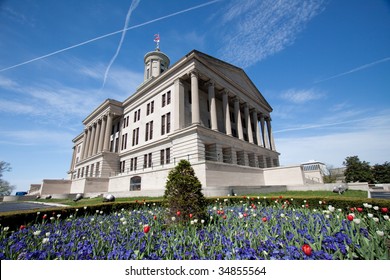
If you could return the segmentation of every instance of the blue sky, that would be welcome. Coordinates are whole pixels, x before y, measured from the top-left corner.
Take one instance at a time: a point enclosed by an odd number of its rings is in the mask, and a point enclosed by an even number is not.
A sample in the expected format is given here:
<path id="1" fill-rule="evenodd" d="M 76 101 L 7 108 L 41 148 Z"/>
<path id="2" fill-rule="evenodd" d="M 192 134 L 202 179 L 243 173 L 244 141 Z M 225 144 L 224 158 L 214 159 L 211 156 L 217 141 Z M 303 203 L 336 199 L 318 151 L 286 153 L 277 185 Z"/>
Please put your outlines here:
<path id="1" fill-rule="evenodd" d="M 5 179 L 17 186 L 16 190 L 28 190 L 30 183 L 39 183 L 45 178 L 67 178 L 72 152 L 72 139 L 82 131 L 82 121 L 93 109 L 108 97 L 122 101 L 134 92 L 143 79 L 143 56 L 155 48 L 154 34 L 160 33 L 160 49 L 170 57 L 172 64 L 189 52 L 195 49 L 243 68 L 273 108 L 272 119 L 276 148 L 281 154 L 281 165 L 297 164 L 311 160 L 318 160 L 334 167 L 340 167 L 347 156 L 358 155 L 361 160 L 380 164 L 390 160 L 390 1 L 336 0 L 291 1 L 251 0 L 190 1 L 126 0 L 109 1 L 99 0 L 20 0 L 14 1 L 0 0 L 0 160 L 11 163 L 12 171 L 5 174 Z"/>

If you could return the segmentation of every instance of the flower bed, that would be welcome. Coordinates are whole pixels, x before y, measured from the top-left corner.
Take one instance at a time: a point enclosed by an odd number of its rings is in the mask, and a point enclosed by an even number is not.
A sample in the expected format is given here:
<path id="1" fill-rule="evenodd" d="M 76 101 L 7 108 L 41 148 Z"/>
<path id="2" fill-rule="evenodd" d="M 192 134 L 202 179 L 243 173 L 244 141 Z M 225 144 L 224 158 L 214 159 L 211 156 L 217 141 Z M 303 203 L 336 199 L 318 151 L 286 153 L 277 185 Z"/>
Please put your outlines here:
<path id="1" fill-rule="evenodd" d="M 114 213 L 106 213 L 97 210 L 93 215 L 82 215 L 76 208 L 73 214 L 64 219 L 60 214 L 53 213 L 50 215 L 38 213 L 34 223 L 20 226 L 19 230 L 11 231 L 5 227 L 1 227 L 0 259 L 187 259 L 389 259 L 389 250 L 387 241 L 390 235 L 390 223 L 387 208 L 368 204 L 358 205 L 347 211 L 335 208 L 323 201 L 318 201 L 318 205 L 310 206 L 306 203 L 297 204 L 291 199 L 286 200 L 282 198 L 275 199 L 272 205 L 265 205 L 263 198 L 252 197 L 233 203 L 228 199 L 217 200 L 208 209 L 210 215 L 208 221 L 199 220 L 192 215 L 187 224 L 174 224 L 175 217 L 166 218 L 165 210 L 158 206 L 146 203 L 142 208 L 131 210 L 123 209 Z"/>

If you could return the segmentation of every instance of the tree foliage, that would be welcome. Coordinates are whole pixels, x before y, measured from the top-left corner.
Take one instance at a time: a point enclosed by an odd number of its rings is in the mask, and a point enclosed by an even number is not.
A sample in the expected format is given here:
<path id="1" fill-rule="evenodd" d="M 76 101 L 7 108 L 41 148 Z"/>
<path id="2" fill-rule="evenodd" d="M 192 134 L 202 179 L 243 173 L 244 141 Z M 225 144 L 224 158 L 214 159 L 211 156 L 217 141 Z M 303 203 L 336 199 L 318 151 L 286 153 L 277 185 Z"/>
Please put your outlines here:
<path id="1" fill-rule="evenodd" d="M 343 163 L 346 167 L 346 169 L 344 173 L 346 182 L 364 182 L 373 183 L 373 177 L 372 173 L 371 168 L 368 162 L 364 161 L 361 161 L 358 156 L 349 156 L 351 157 L 347 157 Z"/>
<path id="2" fill-rule="evenodd" d="M 7 181 L 2 179 L 3 175 L 3 172 L 6 172 L 11 171 L 11 167 L 9 163 L 2 161 L 0 161 L 0 195 L 3 196 L 10 195 L 13 190 L 15 187 L 12 185 Z"/>
<path id="3" fill-rule="evenodd" d="M 205 219 L 207 216 L 207 205 L 206 200 L 201 190 L 202 186 L 199 180 L 195 175 L 194 170 L 189 162 L 185 160 L 181 160 L 175 168 L 169 173 L 165 188 L 164 197 L 164 203 L 168 210 L 168 218 L 170 221 L 172 217 L 176 217 L 172 219 L 178 222 L 187 222 L 191 219 Z"/>
<path id="4" fill-rule="evenodd" d="M 385 163 L 381 165 L 379 164 L 374 165 L 372 168 L 373 175 L 375 183 L 390 183 L 390 163 L 386 161 Z"/>

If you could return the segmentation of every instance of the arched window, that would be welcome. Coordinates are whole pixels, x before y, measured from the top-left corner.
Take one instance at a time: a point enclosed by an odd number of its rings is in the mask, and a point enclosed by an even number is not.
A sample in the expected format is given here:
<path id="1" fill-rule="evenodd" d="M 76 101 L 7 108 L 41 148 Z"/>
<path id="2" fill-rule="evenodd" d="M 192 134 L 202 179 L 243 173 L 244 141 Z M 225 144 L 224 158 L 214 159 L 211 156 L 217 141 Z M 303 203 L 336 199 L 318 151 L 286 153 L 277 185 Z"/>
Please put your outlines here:
<path id="1" fill-rule="evenodd" d="M 130 191 L 140 191 L 141 189 L 141 177 L 139 176 L 133 176 L 135 177 L 131 177 L 130 182 Z"/>

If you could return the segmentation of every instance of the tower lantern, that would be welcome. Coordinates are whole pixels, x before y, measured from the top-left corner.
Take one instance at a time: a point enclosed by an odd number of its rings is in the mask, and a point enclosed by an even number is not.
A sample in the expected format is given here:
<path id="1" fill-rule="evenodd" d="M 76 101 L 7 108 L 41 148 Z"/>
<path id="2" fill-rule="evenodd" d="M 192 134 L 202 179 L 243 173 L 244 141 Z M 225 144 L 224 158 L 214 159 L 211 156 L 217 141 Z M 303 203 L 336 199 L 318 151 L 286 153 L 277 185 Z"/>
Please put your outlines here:
<path id="1" fill-rule="evenodd" d="M 159 42 L 160 42 L 160 38 L 159 34 L 155 34 L 154 39 L 155 44 L 156 42 L 156 47 L 155 51 L 149 52 L 145 55 L 144 60 L 145 65 L 144 78 L 144 82 L 152 78 L 152 77 L 156 77 L 158 76 L 166 70 L 168 69 L 170 63 L 170 59 L 167 55 L 160 51 Z"/>

